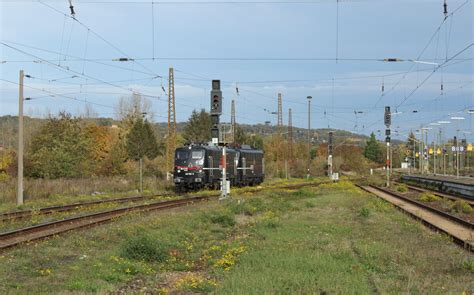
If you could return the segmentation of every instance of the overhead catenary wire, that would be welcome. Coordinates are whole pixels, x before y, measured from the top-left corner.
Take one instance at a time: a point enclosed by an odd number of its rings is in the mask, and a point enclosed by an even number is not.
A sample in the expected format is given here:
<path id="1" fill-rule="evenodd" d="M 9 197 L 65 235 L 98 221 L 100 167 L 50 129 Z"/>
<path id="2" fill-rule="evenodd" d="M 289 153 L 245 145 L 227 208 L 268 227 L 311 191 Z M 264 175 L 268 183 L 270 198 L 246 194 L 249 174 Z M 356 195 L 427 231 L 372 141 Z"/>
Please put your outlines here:
<path id="1" fill-rule="evenodd" d="M 420 53 L 417 57 L 416 60 L 420 60 L 420 59 L 428 48 L 435 37 L 437 35 L 438 35 L 443 26 L 448 18 L 452 16 L 456 13 L 468 3 L 472 0 L 466 0 L 450 13 L 446 13 L 445 17 L 444 18 L 438 26 L 434 32 L 429 39 L 429 40 Z M 407 74 L 404 75 L 386 92 L 383 94 L 386 96 L 392 92 L 406 77 L 412 71 L 415 66 L 415 62 L 410 67 L 407 73 Z M 382 100 L 383 96 L 380 96 L 376 103 L 375 103 L 374 107 L 376 107 L 381 100 Z"/>
<path id="2" fill-rule="evenodd" d="M 100 34 L 93 30 L 82 22 L 76 18 L 68 15 L 59 10 L 52 6 L 46 3 L 41 0 L 37 0 L 38 2 L 39 3 L 47 7 L 60 14 L 70 18 L 82 26 L 86 29 L 88 29 L 91 33 L 111 47 L 123 55 L 128 58 L 133 62 L 140 66 L 151 73 L 157 75 L 152 70 L 140 63 L 136 61 L 131 59 L 124 51 L 100 35 Z"/>
<path id="3" fill-rule="evenodd" d="M 95 80 L 107 85 L 125 90 L 132 93 L 133 94 L 143 94 L 137 92 L 132 89 L 123 87 L 103 80 L 86 74 L 83 74 L 79 72 L 60 65 L 52 62 L 45 61 L 43 60 L 46 64 L 54 67 L 59 69 L 61 71 L 68 73 L 68 72 L 76 74 L 76 75 Z M 41 58 L 37 56 L 22 50 L 14 47 L 3 42 L 0 42 L 0 44 L 4 44 L 3 45 L 19 52 L 28 56 L 30 56 L 40 60 L 42 60 Z M 148 95 L 147 96 L 151 97 L 155 97 L 159 98 L 158 96 Z"/>
<path id="4" fill-rule="evenodd" d="M 416 93 L 416 92 L 425 82 L 431 78 L 431 76 L 445 64 L 446 64 L 451 60 L 459 55 L 463 53 L 474 45 L 474 43 L 471 43 L 459 51 L 454 55 L 446 60 L 446 61 L 435 68 L 419 85 L 407 96 L 399 103 L 397 104 L 397 108 L 399 107 L 412 96 Z"/>

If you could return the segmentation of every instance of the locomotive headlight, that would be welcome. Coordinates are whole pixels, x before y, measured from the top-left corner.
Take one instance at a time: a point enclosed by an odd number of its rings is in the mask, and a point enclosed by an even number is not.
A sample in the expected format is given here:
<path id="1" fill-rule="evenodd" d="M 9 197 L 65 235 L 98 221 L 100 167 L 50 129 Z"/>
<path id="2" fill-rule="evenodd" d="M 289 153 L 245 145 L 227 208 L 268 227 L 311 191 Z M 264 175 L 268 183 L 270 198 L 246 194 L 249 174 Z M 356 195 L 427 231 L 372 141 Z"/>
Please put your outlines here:
<path id="1" fill-rule="evenodd" d="M 201 160 L 199 160 L 197 161 L 197 165 L 203 165 L 204 161 L 202 158 Z"/>

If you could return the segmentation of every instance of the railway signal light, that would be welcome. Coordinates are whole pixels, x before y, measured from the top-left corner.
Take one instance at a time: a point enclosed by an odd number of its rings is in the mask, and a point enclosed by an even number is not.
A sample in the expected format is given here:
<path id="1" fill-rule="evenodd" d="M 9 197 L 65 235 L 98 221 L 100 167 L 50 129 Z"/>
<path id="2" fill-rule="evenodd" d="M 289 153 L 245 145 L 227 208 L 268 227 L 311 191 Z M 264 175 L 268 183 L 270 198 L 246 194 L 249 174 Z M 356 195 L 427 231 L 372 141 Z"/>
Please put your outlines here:
<path id="1" fill-rule="evenodd" d="M 385 108 L 384 119 L 384 123 L 387 127 L 388 129 L 391 124 L 391 117 L 390 106 L 386 106 Z"/>
<path id="2" fill-rule="evenodd" d="M 220 80 L 214 80 L 212 81 L 211 100 L 211 115 L 221 115 L 222 113 L 222 92 L 220 89 Z"/>

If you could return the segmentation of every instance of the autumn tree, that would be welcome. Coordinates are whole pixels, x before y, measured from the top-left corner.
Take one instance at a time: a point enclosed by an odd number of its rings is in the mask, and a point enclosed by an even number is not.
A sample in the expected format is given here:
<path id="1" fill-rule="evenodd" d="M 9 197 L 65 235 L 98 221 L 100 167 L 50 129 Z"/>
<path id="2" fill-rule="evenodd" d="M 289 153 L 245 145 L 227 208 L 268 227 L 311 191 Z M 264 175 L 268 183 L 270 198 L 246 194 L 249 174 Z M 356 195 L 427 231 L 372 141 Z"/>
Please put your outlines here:
<path id="1" fill-rule="evenodd" d="M 239 144 L 246 144 L 251 146 L 257 149 L 263 149 L 263 139 L 260 135 L 256 134 L 247 134 L 242 127 L 238 126 L 236 127 L 235 136 L 235 142 Z"/>
<path id="2" fill-rule="evenodd" d="M 91 149 L 92 143 L 89 137 L 85 136 L 81 127 L 80 119 L 74 118 L 69 114 L 61 112 L 58 118 L 50 117 L 46 123 L 33 138 L 31 147 L 28 152 L 27 156 L 31 162 L 31 170 L 26 171 L 27 175 L 44 178 L 73 177 L 80 177 L 90 175 L 90 168 L 92 159 L 89 157 Z"/>
<path id="3" fill-rule="evenodd" d="M 123 128 L 128 131 L 132 126 L 136 120 L 144 118 L 151 119 L 153 117 L 151 101 L 143 97 L 139 94 L 135 93 L 131 96 L 125 97 L 121 97 L 116 107 L 117 119 L 122 122 Z"/>

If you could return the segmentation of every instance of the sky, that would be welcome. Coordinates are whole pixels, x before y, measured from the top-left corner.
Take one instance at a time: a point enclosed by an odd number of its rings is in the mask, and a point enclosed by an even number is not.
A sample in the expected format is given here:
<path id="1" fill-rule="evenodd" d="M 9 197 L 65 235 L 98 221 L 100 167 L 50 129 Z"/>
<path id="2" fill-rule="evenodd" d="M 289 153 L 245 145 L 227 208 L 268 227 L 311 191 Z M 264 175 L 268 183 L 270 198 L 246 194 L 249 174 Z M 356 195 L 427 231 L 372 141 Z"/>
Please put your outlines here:
<path id="1" fill-rule="evenodd" d="M 20 69 L 31 78 L 25 78 L 25 107 L 26 115 L 42 117 L 64 111 L 79 115 L 88 107 L 102 117 L 115 117 L 119 99 L 139 93 L 151 102 L 154 122 L 167 122 L 168 68 L 174 67 L 177 120 L 186 121 L 193 109 L 209 108 L 211 79 L 221 79 L 224 99 L 224 108 L 221 121 L 230 121 L 231 99 L 236 101 L 236 118 L 238 123 L 256 124 L 268 121 L 276 125 L 277 95 L 281 92 L 283 99 L 283 122 L 288 125 L 288 109 L 292 108 L 293 126 L 307 128 L 307 96 L 311 96 L 311 127 L 341 129 L 363 134 L 375 132 L 381 140 L 384 136 L 383 114 L 385 105 L 392 107 L 392 137 L 403 140 L 411 130 L 427 129 L 431 140 L 441 130 L 445 139 L 457 135 L 474 142 L 472 117 L 474 112 L 473 82 L 473 0 L 447 0 L 448 18 L 443 14 L 443 0 L 303 0 L 299 1 L 279 0 L 205 0 L 158 1 L 132 0 L 72 0 L 76 19 L 71 18 L 68 0 L 0 0 L 0 80 L 0 115 L 18 115 L 18 80 Z M 384 58 L 400 58 L 400 62 L 383 62 Z M 134 61 L 116 61 L 126 56 Z"/>

